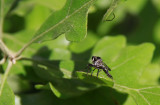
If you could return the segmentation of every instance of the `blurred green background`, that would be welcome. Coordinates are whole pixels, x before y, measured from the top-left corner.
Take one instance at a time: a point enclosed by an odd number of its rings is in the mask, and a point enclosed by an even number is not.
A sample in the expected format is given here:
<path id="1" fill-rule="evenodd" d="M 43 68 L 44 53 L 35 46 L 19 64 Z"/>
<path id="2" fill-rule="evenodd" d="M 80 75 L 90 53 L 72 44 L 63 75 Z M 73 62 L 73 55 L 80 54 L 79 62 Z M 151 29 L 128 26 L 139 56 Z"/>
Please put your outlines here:
<path id="1" fill-rule="evenodd" d="M 112 1 L 110 0 L 97 0 L 93 6 L 89 9 L 88 20 L 88 34 L 87 38 L 83 41 L 78 43 L 72 43 L 66 40 L 63 35 L 51 42 L 51 41 L 40 44 L 34 44 L 23 54 L 27 57 L 39 57 L 51 60 L 66 60 L 71 58 L 73 60 L 85 60 L 84 64 L 76 65 L 79 69 L 82 69 L 90 59 L 93 47 L 100 39 L 106 36 L 110 36 L 125 35 L 127 39 L 127 45 L 136 45 L 140 44 L 144 42 L 150 42 L 154 44 L 156 48 L 154 54 L 152 61 L 152 66 L 147 69 L 154 69 L 153 73 L 157 74 L 156 78 L 149 77 L 152 85 L 160 84 L 160 32 L 160 0 L 127 0 L 118 4 L 118 5 L 114 12 L 115 16 L 115 20 L 111 21 L 102 22 L 102 18 L 106 11 L 109 7 Z M 120 105 L 136 105 L 133 99 L 128 94 L 122 93 L 108 87 L 101 87 L 97 89 L 90 91 L 78 96 L 66 99 L 62 99 L 58 98 L 49 90 L 45 89 L 42 91 L 34 86 L 37 84 L 42 82 L 43 80 L 38 77 L 33 71 L 32 64 L 24 62 L 17 62 L 17 65 L 13 67 L 13 69 L 9 78 L 9 84 L 15 93 L 16 95 L 16 105 L 70 105 L 74 104 L 81 105 Z M 4 39 L 9 48 L 14 51 L 18 51 L 21 47 L 31 39 L 36 31 L 52 12 L 61 9 L 64 5 L 67 0 L 15 0 L 14 4 L 7 14 L 4 23 L 4 33 L 5 31 Z M 84 65 L 81 67 L 78 67 L 82 65 Z M 73 69 L 72 67 L 68 69 Z M 0 71 L 3 72 L 3 70 Z"/>

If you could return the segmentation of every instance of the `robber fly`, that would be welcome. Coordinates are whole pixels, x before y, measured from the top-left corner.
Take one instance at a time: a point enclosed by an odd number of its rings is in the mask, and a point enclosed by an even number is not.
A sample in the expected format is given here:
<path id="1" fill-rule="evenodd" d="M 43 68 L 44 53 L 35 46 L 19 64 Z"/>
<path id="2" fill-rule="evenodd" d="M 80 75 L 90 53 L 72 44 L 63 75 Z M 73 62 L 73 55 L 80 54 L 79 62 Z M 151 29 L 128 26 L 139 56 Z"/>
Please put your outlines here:
<path id="1" fill-rule="evenodd" d="M 88 64 L 87 68 L 88 66 L 88 69 L 87 76 L 89 71 L 90 71 L 90 67 L 94 67 L 93 72 L 92 70 L 91 77 L 92 75 L 94 70 L 97 69 L 98 69 L 97 76 L 98 77 L 99 72 L 102 70 L 106 73 L 109 78 L 113 79 L 113 78 L 111 74 L 109 74 L 108 70 L 111 71 L 111 69 L 102 61 L 101 57 L 96 56 L 92 56 L 92 64 Z M 101 69 L 101 70 L 100 71 L 100 69 Z"/>

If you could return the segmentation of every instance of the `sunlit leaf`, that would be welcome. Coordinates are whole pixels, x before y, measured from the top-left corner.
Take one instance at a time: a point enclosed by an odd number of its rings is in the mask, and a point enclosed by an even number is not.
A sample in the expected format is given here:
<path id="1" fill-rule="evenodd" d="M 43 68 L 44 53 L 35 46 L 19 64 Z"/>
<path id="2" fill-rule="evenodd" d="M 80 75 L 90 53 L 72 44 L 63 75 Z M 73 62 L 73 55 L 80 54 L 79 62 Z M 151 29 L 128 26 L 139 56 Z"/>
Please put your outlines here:
<path id="1" fill-rule="evenodd" d="M 113 76 L 116 83 L 119 84 L 126 86 L 133 87 L 137 87 L 139 84 L 137 82 L 139 79 L 141 75 L 141 73 L 147 64 L 149 64 L 150 60 L 151 60 L 154 48 L 155 47 L 151 44 L 147 43 L 136 46 L 129 46 L 123 49 L 119 55 L 112 64 L 111 67 Z"/>
<path id="2" fill-rule="evenodd" d="M 67 0 L 44 0 L 46 1 L 40 0 L 24 0 L 20 1 L 14 10 L 13 13 L 15 13 L 21 16 L 25 16 L 25 18 L 27 14 L 27 16 L 30 15 L 31 12 L 32 16 L 36 16 L 38 14 L 39 14 L 38 17 L 41 19 L 38 19 L 37 17 L 33 17 L 33 18 L 37 18 L 37 19 L 38 20 L 44 19 L 45 16 L 46 18 L 46 14 L 48 14 L 49 10 L 50 12 L 53 11 L 60 10 L 65 5 L 66 1 Z M 41 8 L 42 12 L 43 15 L 44 14 L 44 16 L 42 16 L 41 13 L 38 12 L 36 14 L 35 10 L 36 9 L 36 11 L 40 11 L 38 10 L 37 10 L 39 7 L 43 7 Z M 35 14 L 32 13 L 34 12 Z M 47 12 L 45 13 L 43 12 Z M 42 17 L 40 17 L 41 15 Z M 36 23 L 35 21 L 34 23 Z M 28 22 L 27 24 L 29 24 Z M 31 11 L 32 10 L 34 11 Z"/>
<path id="3" fill-rule="evenodd" d="M 58 10 L 62 8 L 65 4 L 67 0 L 44 0 L 46 1 L 42 0 L 33 0 L 31 1 L 45 6 L 54 10 Z"/>
<path id="4" fill-rule="evenodd" d="M 118 55 L 118 54 L 122 48 L 124 48 L 126 44 L 126 40 L 124 36 L 119 36 L 115 37 L 105 37 L 99 41 L 95 47 L 94 47 L 93 51 L 93 55 L 95 56 L 99 56 L 105 61 L 106 61 L 107 64 L 112 62 L 115 61 L 115 60 Z"/>
<path id="5" fill-rule="evenodd" d="M 4 10 L 3 11 L 3 17 L 5 17 L 5 16 L 11 9 L 11 8 L 16 1 L 17 0 L 1 0 L 0 5 L 0 9 Z M 1 7 L 1 5 L 2 1 L 4 5 Z M 3 7 L 3 8 L 2 9 L 2 7 Z M 1 17 L 1 16 L 0 15 L 0 17 Z"/>
<path id="6" fill-rule="evenodd" d="M 155 63 L 151 64 L 150 64 L 147 66 L 146 67 L 142 73 L 142 74 L 139 80 L 140 84 L 145 85 L 158 85 L 159 84 L 160 70 L 160 65 Z"/>
<path id="7" fill-rule="evenodd" d="M 89 83 L 93 83 L 98 85 L 112 87 L 114 85 L 113 81 L 107 78 L 99 77 L 88 75 L 86 74 L 88 73 L 82 72 L 77 72 L 77 74 L 78 78 L 85 81 Z"/>
<path id="8" fill-rule="evenodd" d="M 15 105 L 14 94 L 13 92 L 6 82 L 5 82 L 4 86 L 1 92 L 0 93 L 0 105 Z"/>
<path id="9" fill-rule="evenodd" d="M 104 14 L 109 5 L 109 1 L 102 0 L 98 0 L 96 4 L 92 5 L 95 0 L 45 0 L 47 1 L 39 0 L 19 0 L 14 4 L 15 0 L 1 0 L 1 4 L 4 1 L 4 9 L 0 8 L 2 13 L 0 17 L 4 14 L 5 18 L 10 20 L 12 15 L 20 17 L 24 21 L 22 31 L 13 31 L 16 33 L 3 32 L 3 40 L 7 47 L 15 53 L 32 39 L 32 42 L 41 42 L 45 41 L 45 43 L 37 44 L 33 44 L 26 49 L 22 56 L 27 58 L 19 60 L 14 64 L 8 77 L 7 78 L 8 84 L 5 82 L 0 99 L 0 105 L 53 105 L 51 104 L 60 105 L 72 105 L 73 103 L 77 105 L 156 105 L 160 102 L 160 75 L 159 56 L 159 45 L 160 41 L 159 32 L 159 19 L 158 15 L 159 5 L 159 1 L 155 0 L 151 1 L 140 0 L 142 1 L 110 0 L 113 2 L 105 15 Z M 113 76 L 113 79 L 109 78 L 103 70 L 100 72 L 98 78 L 96 69 L 91 77 L 91 72 L 95 68 L 91 66 L 91 70 L 86 69 L 88 63 L 91 63 L 91 56 L 100 56 L 104 62 L 111 68 L 111 71 L 107 71 Z M 9 28 L 10 24 L 15 27 L 11 30 L 18 29 L 13 23 L 18 22 L 18 17 L 17 20 L 12 23 L 4 20 L 5 26 Z M 100 22 L 102 19 L 102 15 L 104 15 L 103 20 L 112 20 L 113 14 L 117 17 L 113 21 L 107 22 Z M 150 43 L 141 43 L 146 41 L 154 43 L 156 47 L 155 55 L 153 61 L 152 58 L 154 49 L 154 45 Z M 126 35 L 128 40 L 126 45 L 126 38 L 122 35 L 114 36 L 118 33 L 122 33 Z M 0 67 L 0 73 L 4 73 L 5 64 Z M 119 5 L 119 1 L 126 1 L 123 5 Z M 13 14 L 6 15 L 11 9 L 15 11 L 9 12 Z M 13 93 L 10 87 L 12 88 L 16 95 L 15 99 Z M 89 19 L 88 16 L 89 7 L 91 11 L 89 14 Z M 47 41 L 46 40 L 55 39 L 52 41 Z M 4 55 L 0 54 L 0 59 Z M 87 26 L 87 20 L 89 20 L 88 24 Z M 68 42 L 70 41 L 77 41 L 75 42 Z"/>
<path id="10" fill-rule="evenodd" d="M 41 27 L 36 33 L 36 34 L 33 39 L 33 40 L 37 42 L 41 42 L 43 41 L 57 38 L 58 36 L 64 33 L 65 33 L 67 40 L 74 41 L 79 41 L 85 38 L 87 30 L 87 13 L 88 9 L 92 3 L 94 1 L 92 0 L 81 0 L 78 2 L 79 1 L 69 0 L 65 3 L 67 4 L 59 11 L 54 12 L 44 23 Z"/>
<path id="11" fill-rule="evenodd" d="M 43 6 L 39 5 L 35 5 L 31 12 L 30 12 L 25 16 L 26 22 L 26 29 L 29 30 L 37 30 L 41 25 L 47 18 L 51 13 L 51 11 L 47 8 Z"/>
<path id="12" fill-rule="evenodd" d="M 136 95 L 140 93 L 138 92 L 142 92 L 141 89 L 143 89 L 139 82 L 137 82 L 139 79 L 144 68 L 144 71 L 146 67 L 149 63 L 152 57 L 154 47 L 153 45 L 149 43 L 145 43 L 137 46 L 129 46 L 125 47 L 125 41 L 123 41 L 120 39 L 124 37 L 116 37 L 114 38 L 110 37 L 106 37 L 99 41 L 99 43 L 95 46 L 95 50 L 93 50 L 93 54 L 102 57 L 103 60 L 107 63 L 109 62 L 108 66 L 109 65 L 111 69 L 111 71 L 110 72 L 113 77 L 114 83 L 115 84 L 113 87 L 124 92 L 126 92 L 132 96 L 133 94 L 133 98 L 137 100 L 134 100 L 137 102 L 138 100 L 138 104 L 145 104 L 147 99 L 144 99 L 144 97 L 147 98 L 149 97 L 148 101 L 153 104 L 155 102 L 149 98 L 154 97 L 155 93 L 154 90 L 151 89 L 152 95 L 147 95 L 143 97 L 142 95 Z M 106 78 L 107 78 L 106 74 L 102 72 L 99 75 L 100 78 L 106 76 Z M 148 90 L 147 90 L 144 92 L 149 94 Z M 142 87 L 149 88 L 151 87 L 144 86 Z M 155 98 L 156 102 L 158 101 L 157 98 Z M 118 42 L 122 41 L 121 44 Z M 159 86 L 157 89 L 158 92 L 159 88 Z M 135 96 L 137 98 L 134 98 L 134 94 Z M 96 75 L 96 73 L 92 74 L 95 75 Z M 150 88 L 154 88 L 154 85 L 153 87 Z M 114 43 L 114 44 L 111 43 L 115 42 Z M 116 41 L 117 43 L 117 44 L 115 43 Z M 119 50 L 117 49 L 118 47 L 119 49 Z M 111 51 L 112 53 L 109 52 Z"/>
<path id="13" fill-rule="evenodd" d="M 69 47 L 72 52 L 77 53 L 81 53 L 86 51 L 90 49 L 94 46 L 98 39 L 94 33 L 90 32 L 89 33 L 88 31 L 87 36 L 83 41 L 77 42 L 71 42 Z"/>

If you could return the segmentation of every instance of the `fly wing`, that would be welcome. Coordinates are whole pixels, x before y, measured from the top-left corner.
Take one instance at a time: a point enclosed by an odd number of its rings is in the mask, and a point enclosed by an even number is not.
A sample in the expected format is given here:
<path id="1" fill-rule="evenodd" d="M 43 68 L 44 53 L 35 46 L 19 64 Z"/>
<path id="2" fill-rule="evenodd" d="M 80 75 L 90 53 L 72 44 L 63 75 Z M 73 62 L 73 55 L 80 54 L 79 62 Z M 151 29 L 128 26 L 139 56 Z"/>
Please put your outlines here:
<path id="1" fill-rule="evenodd" d="M 103 65 L 110 71 L 112 70 L 103 62 Z"/>

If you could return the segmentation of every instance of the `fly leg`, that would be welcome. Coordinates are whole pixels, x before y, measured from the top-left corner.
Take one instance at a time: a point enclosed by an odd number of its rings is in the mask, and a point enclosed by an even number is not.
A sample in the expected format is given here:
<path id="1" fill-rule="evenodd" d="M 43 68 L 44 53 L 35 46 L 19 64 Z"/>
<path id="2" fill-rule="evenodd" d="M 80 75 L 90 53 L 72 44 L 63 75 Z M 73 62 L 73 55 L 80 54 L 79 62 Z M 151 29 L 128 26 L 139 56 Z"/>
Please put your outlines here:
<path id="1" fill-rule="evenodd" d="M 91 74 L 91 77 L 93 73 L 96 68 L 94 68 Z"/>
<path id="2" fill-rule="evenodd" d="M 87 76 L 88 74 L 89 73 L 91 68 L 89 67 L 95 67 L 91 64 L 88 64 L 87 67 L 88 69 Z"/>
<path id="3" fill-rule="evenodd" d="M 101 70 L 99 69 L 98 68 L 97 76 L 98 78 L 98 75 Z"/>

